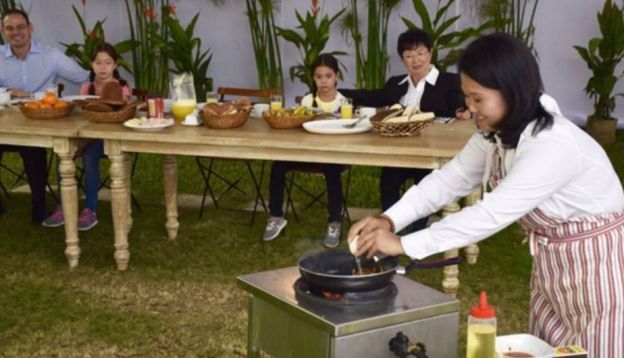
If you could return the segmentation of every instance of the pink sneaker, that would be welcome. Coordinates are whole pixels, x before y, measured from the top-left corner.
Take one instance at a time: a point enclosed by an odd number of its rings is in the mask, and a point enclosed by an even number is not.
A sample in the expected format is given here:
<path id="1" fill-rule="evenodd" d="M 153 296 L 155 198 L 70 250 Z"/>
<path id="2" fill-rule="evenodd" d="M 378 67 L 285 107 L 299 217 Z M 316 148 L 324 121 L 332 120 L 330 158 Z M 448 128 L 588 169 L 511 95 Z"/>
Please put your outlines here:
<path id="1" fill-rule="evenodd" d="M 63 206 L 59 205 L 54 212 L 54 213 L 44 220 L 41 224 L 45 227 L 52 228 L 59 227 L 63 225 L 64 225 L 64 218 L 63 214 L 62 207 Z"/>
<path id="2" fill-rule="evenodd" d="M 78 230 L 81 231 L 87 231 L 89 230 L 98 224 L 97 216 L 95 212 L 88 208 L 84 208 L 80 215 L 78 219 Z"/>

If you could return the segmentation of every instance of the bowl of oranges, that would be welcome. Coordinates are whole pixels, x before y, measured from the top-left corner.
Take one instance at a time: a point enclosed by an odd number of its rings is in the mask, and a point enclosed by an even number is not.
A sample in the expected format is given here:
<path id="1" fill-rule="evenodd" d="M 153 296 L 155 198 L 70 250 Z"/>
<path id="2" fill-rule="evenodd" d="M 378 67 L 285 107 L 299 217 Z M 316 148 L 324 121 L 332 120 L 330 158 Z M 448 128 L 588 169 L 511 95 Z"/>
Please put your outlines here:
<path id="1" fill-rule="evenodd" d="M 68 116 L 73 106 L 71 103 L 59 99 L 55 94 L 48 92 L 39 100 L 23 102 L 19 105 L 19 109 L 23 113 L 25 117 L 33 119 L 55 119 Z"/>

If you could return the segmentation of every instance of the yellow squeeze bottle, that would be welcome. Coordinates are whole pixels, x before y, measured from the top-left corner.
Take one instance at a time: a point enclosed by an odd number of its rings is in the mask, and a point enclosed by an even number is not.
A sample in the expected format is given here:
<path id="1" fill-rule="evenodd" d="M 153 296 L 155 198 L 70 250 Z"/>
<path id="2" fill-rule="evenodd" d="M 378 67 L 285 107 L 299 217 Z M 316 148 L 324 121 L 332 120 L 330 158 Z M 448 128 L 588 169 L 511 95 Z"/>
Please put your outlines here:
<path id="1" fill-rule="evenodd" d="M 496 321 L 495 308 L 487 303 L 487 295 L 483 290 L 480 294 L 479 303 L 473 306 L 468 317 L 467 334 L 467 358 L 495 358 Z"/>

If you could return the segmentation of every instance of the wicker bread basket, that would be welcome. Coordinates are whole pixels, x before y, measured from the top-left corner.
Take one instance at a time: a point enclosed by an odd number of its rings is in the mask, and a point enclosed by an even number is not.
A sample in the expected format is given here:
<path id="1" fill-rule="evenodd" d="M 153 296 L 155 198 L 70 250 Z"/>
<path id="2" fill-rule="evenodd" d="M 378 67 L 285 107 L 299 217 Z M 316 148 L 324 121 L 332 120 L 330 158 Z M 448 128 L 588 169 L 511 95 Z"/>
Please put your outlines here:
<path id="1" fill-rule="evenodd" d="M 228 129 L 237 128 L 243 126 L 247 121 L 250 115 L 250 110 L 245 110 L 243 109 L 234 114 L 228 115 L 225 114 L 223 115 L 210 114 L 205 111 L 202 113 L 204 125 L 210 128 L 217 129 Z"/>
<path id="2" fill-rule="evenodd" d="M 98 123 L 120 123 L 134 117 L 137 107 L 134 105 L 123 107 L 120 111 L 106 112 L 100 112 L 90 111 L 83 108 L 83 113 L 85 118 L 90 121 Z"/>
<path id="3" fill-rule="evenodd" d="M 302 127 L 303 123 L 313 120 L 316 116 L 315 114 L 309 115 L 285 115 L 277 116 L 270 111 L 266 111 L 261 115 L 271 128 L 278 129 L 289 129 L 298 128 Z"/>
<path id="4" fill-rule="evenodd" d="M 68 116 L 74 106 L 70 102 L 68 105 L 62 108 L 29 108 L 20 103 L 19 108 L 25 117 L 32 119 L 57 119 L 62 118 Z"/>
<path id="5" fill-rule="evenodd" d="M 392 110 L 389 110 L 380 112 L 370 118 L 370 122 L 374 130 L 383 136 L 414 136 L 419 135 L 422 131 L 433 119 L 433 118 L 423 121 L 416 121 L 401 123 L 394 123 L 382 122 L 383 119 L 392 112 L 395 112 Z"/>

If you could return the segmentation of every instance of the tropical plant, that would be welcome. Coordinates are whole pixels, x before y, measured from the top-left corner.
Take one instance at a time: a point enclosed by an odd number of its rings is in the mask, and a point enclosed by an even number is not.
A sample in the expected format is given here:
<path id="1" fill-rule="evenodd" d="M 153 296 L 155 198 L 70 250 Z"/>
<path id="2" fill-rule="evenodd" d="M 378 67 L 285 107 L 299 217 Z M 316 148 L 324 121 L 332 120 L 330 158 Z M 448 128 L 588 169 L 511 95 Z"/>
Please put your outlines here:
<path id="1" fill-rule="evenodd" d="M 388 67 L 389 58 L 387 48 L 387 34 L 390 17 L 393 10 L 402 0 L 367 0 L 366 4 L 368 9 L 366 35 L 367 42 L 364 50 L 363 43 L 364 33 L 360 26 L 358 6 L 361 0 L 348 0 L 348 9 L 341 20 L 341 24 L 343 36 L 348 39 L 349 34 L 354 46 L 356 69 L 356 88 L 373 89 L 382 87 L 386 80 L 386 74 Z"/>
<path id="2" fill-rule="evenodd" d="M 624 71 L 616 76 L 617 67 L 624 57 L 624 6 L 620 8 L 610 0 L 606 0 L 602 12 L 597 12 L 597 19 L 602 37 L 592 38 L 589 42 L 587 48 L 579 46 L 573 46 L 586 63 L 592 74 L 587 83 L 585 91 L 593 101 L 594 113 L 589 117 L 597 119 L 612 119 L 611 114 L 615 108 L 617 95 L 624 97 L 624 93 L 612 94 L 618 80 L 624 75 Z"/>
<path id="3" fill-rule="evenodd" d="M 161 45 L 157 45 L 157 37 L 168 38 L 168 29 L 163 20 L 175 12 L 175 6 L 167 0 L 125 0 L 128 19 L 131 42 L 137 45 L 132 48 L 131 54 L 132 60 L 132 71 L 135 82 L 135 87 L 146 90 L 151 93 L 165 94 L 168 82 L 168 58 Z"/>
<path id="4" fill-rule="evenodd" d="M 85 69 L 90 70 L 91 66 L 91 62 L 90 59 L 93 53 L 93 50 L 99 45 L 105 42 L 105 33 L 103 27 L 105 20 L 100 20 L 96 21 L 92 29 L 88 30 L 85 23 L 84 16 L 84 9 L 82 17 L 74 5 L 72 5 L 72 9 L 79 23 L 84 39 L 84 43 L 73 43 L 71 44 L 61 43 L 66 49 L 65 54 L 76 61 L 79 65 Z M 131 50 L 135 45 L 132 41 L 126 40 L 114 45 L 116 52 L 120 55 L 119 62 L 122 67 L 129 71 L 128 63 L 121 56 L 122 54 Z"/>
<path id="5" fill-rule="evenodd" d="M 277 28 L 277 34 L 297 47 L 302 61 L 296 65 L 291 67 L 289 72 L 291 79 L 297 78 L 308 87 L 310 93 L 314 93 L 315 86 L 313 76 L 311 71 L 313 63 L 323 51 L 329 39 L 331 25 L 343 14 L 346 9 L 341 10 L 331 17 L 326 15 L 319 19 L 318 15 L 320 8 L 317 1 L 313 1 L 312 11 L 307 11 L 304 18 L 298 11 L 295 11 L 296 17 L 299 23 L 298 29 L 303 30 L 303 36 L 294 30 L 289 29 Z M 345 55 L 346 53 L 342 51 L 333 51 L 329 53 L 335 56 Z"/>
<path id="6" fill-rule="evenodd" d="M 14 0 L 0 0 L 0 19 L 4 17 L 4 13 L 8 10 L 18 8 L 22 10 L 24 10 L 23 5 L 18 2 Z M 4 44 L 4 40 L 2 36 L 0 36 L 0 45 Z"/>
<path id="7" fill-rule="evenodd" d="M 495 31 L 509 34 L 519 39 L 530 48 L 534 50 L 534 37 L 535 31 L 534 20 L 539 0 L 474 0 L 480 16 L 486 20 L 493 21 Z"/>
<path id="8" fill-rule="evenodd" d="M 162 49 L 174 66 L 169 71 L 178 74 L 187 72 L 192 73 L 194 81 L 194 85 L 198 101 L 205 101 L 206 93 L 212 89 L 212 78 L 207 77 L 206 74 L 212 58 L 209 50 L 201 52 L 202 44 L 200 39 L 194 36 L 194 30 L 199 16 L 198 12 L 192 19 L 185 29 L 183 28 L 178 19 L 171 16 L 165 17 L 164 22 L 168 30 L 169 38 L 165 38 L 155 35 L 156 46 Z"/>
<path id="9" fill-rule="evenodd" d="M 274 17 L 275 8 L 273 0 L 246 0 L 246 12 L 249 22 L 254 53 L 257 67 L 258 85 L 261 88 L 272 88 L 283 89 L 283 73 L 280 49 L 276 29 Z"/>
<path id="10" fill-rule="evenodd" d="M 452 27 L 460 17 L 460 15 L 453 16 L 449 18 L 447 15 L 449 9 L 455 2 L 455 0 L 447 0 L 446 2 L 438 0 L 435 16 L 432 20 L 424 3 L 423 0 L 412 0 L 414 8 L 421 20 L 421 29 L 429 35 L 432 45 L 432 52 L 431 63 L 443 71 L 457 62 L 463 51 L 462 46 L 466 41 L 473 37 L 479 36 L 484 31 L 493 27 L 493 21 L 489 21 L 476 28 L 469 27 L 459 31 L 451 31 Z M 402 17 L 404 23 L 410 30 L 418 27 L 406 17 Z M 445 56 L 440 55 L 446 51 Z"/>

